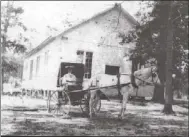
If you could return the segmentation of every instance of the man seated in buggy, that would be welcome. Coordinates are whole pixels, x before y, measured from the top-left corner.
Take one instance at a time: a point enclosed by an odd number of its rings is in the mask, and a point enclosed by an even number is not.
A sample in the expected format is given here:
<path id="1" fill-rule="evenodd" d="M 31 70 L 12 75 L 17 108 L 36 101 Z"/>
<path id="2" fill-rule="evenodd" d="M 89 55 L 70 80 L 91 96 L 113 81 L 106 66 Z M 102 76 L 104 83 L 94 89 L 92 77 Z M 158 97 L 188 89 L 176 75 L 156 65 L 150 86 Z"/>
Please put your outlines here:
<path id="1" fill-rule="evenodd" d="M 73 70 L 74 66 L 65 66 L 67 67 L 64 67 L 68 69 L 68 73 L 64 75 L 64 76 L 60 78 L 61 84 L 63 87 L 66 85 L 68 86 L 66 87 L 68 91 L 75 90 L 77 89 L 78 85 L 76 76 L 72 73 L 72 68 Z"/>

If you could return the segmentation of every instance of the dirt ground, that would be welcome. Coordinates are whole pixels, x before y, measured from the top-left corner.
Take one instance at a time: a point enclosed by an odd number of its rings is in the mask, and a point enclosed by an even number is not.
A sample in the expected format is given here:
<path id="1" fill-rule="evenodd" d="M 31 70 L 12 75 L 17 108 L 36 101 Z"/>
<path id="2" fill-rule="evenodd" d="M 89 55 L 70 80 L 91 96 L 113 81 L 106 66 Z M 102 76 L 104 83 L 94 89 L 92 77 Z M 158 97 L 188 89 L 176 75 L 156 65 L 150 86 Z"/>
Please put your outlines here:
<path id="1" fill-rule="evenodd" d="M 107 101 L 103 100 L 101 110 L 94 119 L 90 119 L 83 115 L 78 105 L 71 108 L 71 112 L 70 114 L 71 118 L 55 117 L 47 113 L 46 108 L 46 101 L 41 99 L 33 99 L 25 97 L 23 98 L 17 97 L 1 96 L 1 135 L 49 135 L 53 136 L 60 135 L 58 136 L 65 135 L 75 135 L 82 136 L 91 135 L 114 136 L 154 136 L 156 135 L 161 136 L 188 136 L 188 108 L 184 107 L 178 103 L 172 106 L 174 111 L 175 111 L 175 115 L 166 115 L 162 113 L 163 105 L 154 103 L 147 101 L 142 103 L 137 101 L 130 101 L 127 106 L 127 108 L 124 119 L 120 121 L 117 117 L 120 110 L 120 103 L 115 100 Z M 37 111 L 13 111 L 11 110 L 16 107 L 35 108 L 40 109 Z"/>

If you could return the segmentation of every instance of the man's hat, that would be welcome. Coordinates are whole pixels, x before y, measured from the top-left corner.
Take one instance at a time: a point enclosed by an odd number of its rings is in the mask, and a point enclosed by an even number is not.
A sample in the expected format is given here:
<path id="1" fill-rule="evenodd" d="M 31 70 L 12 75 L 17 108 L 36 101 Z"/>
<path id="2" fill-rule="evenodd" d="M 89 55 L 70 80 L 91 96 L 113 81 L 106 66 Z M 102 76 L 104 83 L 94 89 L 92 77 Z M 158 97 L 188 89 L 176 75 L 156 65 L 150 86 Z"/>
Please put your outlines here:
<path id="1" fill-rule="evenodd" d="M 74 66 L 65 66 L 65 68 L 72 69 L 70 68 L 74 68 Z"/>

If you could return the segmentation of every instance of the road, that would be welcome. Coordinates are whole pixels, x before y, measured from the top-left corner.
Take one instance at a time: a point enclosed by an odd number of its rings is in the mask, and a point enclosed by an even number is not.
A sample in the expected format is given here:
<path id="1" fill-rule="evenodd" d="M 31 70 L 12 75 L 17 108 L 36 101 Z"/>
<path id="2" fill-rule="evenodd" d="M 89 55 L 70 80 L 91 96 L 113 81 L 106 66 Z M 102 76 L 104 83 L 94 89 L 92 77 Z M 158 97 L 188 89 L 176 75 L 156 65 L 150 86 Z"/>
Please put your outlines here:
<path id="1" fill-rule="evenodd" d="M 173 105 L 173 109 L 177 114 L 168 116 L 162 113 L 163 105 L 149 102 L 142 103 L 132 101 L 128 103 L 126 112 L 125 116 L 123 120 L 119 120 L 117 117 L 120 110 L 120 103 L 117 101 L 107 101 L 103 100 L 101 110 L 94 119 L 90 119 L 83 115 L 79 107 L 77 106 L 71 108 L 70 117 L 54 117 L 45 111 L 46 105 L 46 101 L 41 99 L 22 98 L 16 97 L 12 97 L 2 96 L 1 100 L 2 104 L 1 109 L 1 135 L 49 135 L 53 136 L 60 135 L 73 135 L 86 136 L 84 135 L 120 136 L 118 135 L 127 136 L 147 135 L 154 136 L 156 135 L 161 136 L 165 135 L 174 136 L 188 136 L 188 109 L 181 107 L 177 105 Z M 30 108 L 39 108 L 39 111 L 12 111 L 12 108 L 18 107 L 20 106 Z"/>

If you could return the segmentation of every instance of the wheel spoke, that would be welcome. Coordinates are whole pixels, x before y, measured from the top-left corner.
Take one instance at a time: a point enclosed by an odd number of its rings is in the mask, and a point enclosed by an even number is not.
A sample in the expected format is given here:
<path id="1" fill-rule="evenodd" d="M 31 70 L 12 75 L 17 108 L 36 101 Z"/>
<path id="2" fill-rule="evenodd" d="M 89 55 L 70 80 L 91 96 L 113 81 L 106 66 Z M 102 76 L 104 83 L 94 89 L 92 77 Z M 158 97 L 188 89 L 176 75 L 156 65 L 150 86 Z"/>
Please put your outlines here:
<path id="1" fill-rule="evenodd" d="M 68 114 L 69 112 L 70 102 L 66 93 L 64 91 L 62 94 L 62 102 L 63 104 L 61 106 L 62 109 L 61 109 L 64 114 Z"/>
<path id="2" fill-rule="evenodd" d="M 60 92 L 55 92 L 55 96 L 58 100 L 58 95 L 56 95 Z"/>
<path id="3" fill-rule="evenodd" d="M 57 110 L 57 115 L 61 113 L 59 113 L 60 111 L 60 107 L 58 105 Z"/>
<path id="4" fill-rule="evenodd" d="M 53 98 L 51 98 L 49 104 L 50 102 L 49 106 L 50 104 L 50 112 L 54 114 L 56 114 L 58 110 L 58 104 L 57 106 L 58 101 L 57 100 L 53 100 Z"/>
<path id="5" fill-rule="evenodd" d="M 87 115 L 89 114 L 89 108 L 88 104 L 89 106 L 88 101 L 87 95 L 83 95 L 85 96 L 80 100 L 80 107 L 82 112 Z"/>
<path id="6" fill-rule="evenodd" d="M 57 93 L 53 92 L 50 99 L 49 100 L 50 113 L 51 113 L 57 116 L 58 115 L 62 115 L 69 114 L 70 108 L 70 100 L 69 96 L 66 92 L 62 91 L 61 93 L 55 92 Z M 58 95 L 61 94 L 60 96 Z"/>
<path id="7" fill-rule="evenodd" d="M 56 106 L 54 106 L 51 112 L 54 112 L 55 114 L 56 110 Z"/>
<path id="8" fill-rule="evenodd" d="M 58 98 L 54 97 L 57 96 L 53 94 L 51 100 L 56 101 L 57 101 Z"/>
<path id="9" fill-rule="evenodd" d="M 65 113 L 63 114 L 68 114 L 68 112 L 66 112 L 66 108 L 67 109 L 65 106 L 64 108 L 62 104 L 61 108 L 61 112 Z"/>
<path id="10" fill-rule="evenodd" d="M 58 100 L 53 99 L 49 100 L 51 101 L 51 104 L 56 105 L 58 102 Z"/>
<path id="11" fill-rule="evenodd" d="M 60 99 L 61 106 L 60 107 L 60 111 L 65 114 L 68 114 L 69 113 L 70 103 L 69 99 L 67 98 L 69 98 L 67 94 L 64 92 L 62 92 L 62 97 Z"/>
<path id="12" fill-rule="evenodd" d="M 52 102 L 54 103 L 59 102 L 55 99 L 51 99 Z"/>

